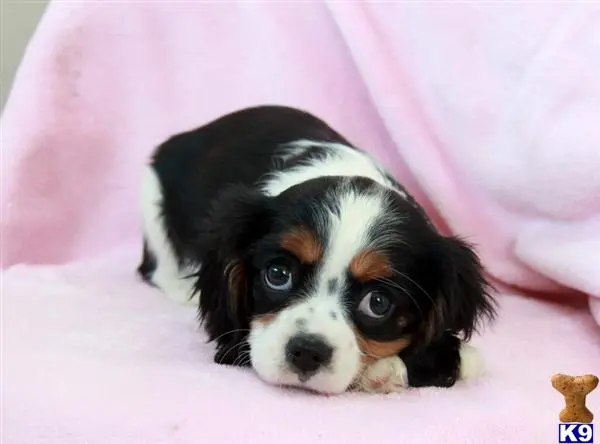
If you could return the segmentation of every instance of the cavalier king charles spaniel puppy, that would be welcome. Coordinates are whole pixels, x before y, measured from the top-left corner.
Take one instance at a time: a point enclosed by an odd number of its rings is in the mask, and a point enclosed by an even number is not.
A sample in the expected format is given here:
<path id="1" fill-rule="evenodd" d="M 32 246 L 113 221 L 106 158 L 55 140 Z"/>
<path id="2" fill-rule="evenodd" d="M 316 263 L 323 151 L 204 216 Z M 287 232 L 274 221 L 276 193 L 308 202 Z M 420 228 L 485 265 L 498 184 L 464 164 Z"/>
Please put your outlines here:
<path id="1" fill-rule="evenodd" d="M 375 392 L 393 392 L 405 387 L 450 387 L 458 380 L 479 375 L 482 363 L 478 351 L 465 343 L 483 320 L 495 318 L 495 303 L 479 260 L 472 247 L 458 237 L 441 236 L 417 202 L 372 157 L 357 148 L 319 118 L 300 110 L 279 106 L 259 106 L 230 113 L 199 128 L 173 136 L 156 149 L 144 174 L 142 192 L 143 257 L 137 273 L 177 301 L 193 301 L 199 305 L 199 317 L 210 339 L 216 346 L 215 363 L 252 366 L 261 379 L 271 384 L 300 387 L 325 394 L 336 394 L 351 389 Z"/>

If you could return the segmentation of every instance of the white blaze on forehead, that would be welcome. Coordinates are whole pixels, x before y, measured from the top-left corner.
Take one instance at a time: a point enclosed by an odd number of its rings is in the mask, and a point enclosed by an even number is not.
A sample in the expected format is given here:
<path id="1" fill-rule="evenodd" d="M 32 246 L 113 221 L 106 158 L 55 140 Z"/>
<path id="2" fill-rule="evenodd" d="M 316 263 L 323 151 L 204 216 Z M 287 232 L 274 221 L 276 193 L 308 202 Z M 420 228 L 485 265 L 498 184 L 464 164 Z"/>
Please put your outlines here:
<path id="1" fill-rule="evenodd" d="M 328 240 L 321 267 L 318 274 L 317 294 L 327 294 L 328 280 L 337 279 L 341 290 L 349 266 L 353 258 L 364 249 L 369 247 L 372 230 L 385 211 L 383 196 L 379 193 L 362 194 L 350 188 L 346 188 L 337 193 L 336 199 L 339 210 L 337 214 L 330 211 L 328 219 Z"/>
<path id="2" fill-rule="evenodd" d="M 341 393 L 355 380 L 361 369 L 362 353 L 356 337 L 353 324 L 347 317 L 342 296 L 344 289 L 348 267 L 355 256 L 370 245 L 372 231 L 385 214 L 385 194 L 374 189 L 364 192 L 357 191 L 348 181 L 336 189 L 324 200 L 325 205 L 317 216 L 322 229 L 326 228 L 324 255 L 318 269 L 314 286 L 307 291 L 306 297 L 278 313 L 269 324 L 253 323 L 249 339 L 252 365 L 263 379 L 271 383 L 289 385 L 301 385 L 321 392 Z M 331 362 L 306 381 L 301 381 L 291 368 L 286 357 L 286 347 L 289 340 L 297 334 L 312 334 L 322 337 L 333 349 Z M 329 283 L 334 278 L 337 283 L 335 290 L 331 290 Z"/>
<path id="3" fill-rule="evenodd" d="M 317 147 L 326 149 L 326 155 L 309 161 L 307 163 L 271 174 L 263 186 L 263 191 L 268 195 L 275 196 L 296 185 L 319 177 L 330 176 L 357 177 L 366 177 L 387 188 L 392 189 L 403 197 L 406 197 L 405 193 L 394 188 L 392 183 L 385 175 L 382 168 L 370 157 L 366 154 L 349 146 L 340 143 L 299 140 L 286 145 L 276 157 L 284 160 L 300 154 L 310 147 Z"/>

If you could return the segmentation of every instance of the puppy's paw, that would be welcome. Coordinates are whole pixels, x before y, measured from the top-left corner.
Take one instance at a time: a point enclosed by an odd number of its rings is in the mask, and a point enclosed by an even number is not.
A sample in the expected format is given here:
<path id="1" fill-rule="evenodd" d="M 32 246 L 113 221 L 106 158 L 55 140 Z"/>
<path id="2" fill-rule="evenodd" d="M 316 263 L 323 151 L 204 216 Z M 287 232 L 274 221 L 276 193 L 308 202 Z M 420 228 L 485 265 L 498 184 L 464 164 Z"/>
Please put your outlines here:
<path id="1" fill-rule="evenodd" d="M 356 386 L 359 391 L 374 393 L 391 393 L 400 391 L 408 386 L 407 370 L 403 361 L 397 355 L 392 357 L 382 358 L 367 366 L 358 380 Z"/>
<path id="2" fill-rule="evenodd" d="M 478 349 L 468 344 L 462 343 L 460 349 L 460 367 L 459 378 L 461 380 L 478 378 L 484 374 L 484 363 L 483 358 Z"/>

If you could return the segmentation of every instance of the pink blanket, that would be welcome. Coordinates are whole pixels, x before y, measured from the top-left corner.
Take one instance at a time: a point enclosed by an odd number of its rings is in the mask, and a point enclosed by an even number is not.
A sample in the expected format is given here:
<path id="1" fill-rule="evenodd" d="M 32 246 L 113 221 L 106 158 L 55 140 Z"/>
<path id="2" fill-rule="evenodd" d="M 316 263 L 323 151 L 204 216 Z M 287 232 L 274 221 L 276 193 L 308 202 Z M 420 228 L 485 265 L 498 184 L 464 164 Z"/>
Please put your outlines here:
<path id="1" fill-rule="evenodd" d="M 561 399 L 548 383 L 553 372 L 600 373 L 600 323 L 600 86 L 600 4 L 534 3 L 504 5 L 329 2 L 292 3 L 94 2 L 52 2 L 27 51 L 2 118 L 2 224 L 3 308 L 3 436 L 5 443 L 42 443 L 280 442 L 279 433 L 290 443 L 341 440 L 352 444 L 393 439 L 399 442 L 554 442 Z M 482 380 L 447 391 L 424 389 L 386 398 L 352 395 L 331 399 L 267 388 L 249 372 L 214 366 L 189 307 L 177 307 L 134 279 L 140 232 L 136 203 L 142 167 L 153 147 L 170 134 L 196 126 L 234 109 L 264 103 L 292 105 L 316 113 L 377 157 L 415 194 L 442 228 L 461 234 L 477 244 L 490 273 L 503 287 L 528 292 L 550 292 L 563 306 L 523 297 L 509 289 L 500 294 L 501 316 L 498 326 L 476 339 L 488 360 L 489 374 Z M 600 395 L 591 394 L 588 404 L 600 414 Z M 584 293 L 593 312 L 579 303 Z M 123 256 L 110 256 L 115 248 L 124 249 Z"/>

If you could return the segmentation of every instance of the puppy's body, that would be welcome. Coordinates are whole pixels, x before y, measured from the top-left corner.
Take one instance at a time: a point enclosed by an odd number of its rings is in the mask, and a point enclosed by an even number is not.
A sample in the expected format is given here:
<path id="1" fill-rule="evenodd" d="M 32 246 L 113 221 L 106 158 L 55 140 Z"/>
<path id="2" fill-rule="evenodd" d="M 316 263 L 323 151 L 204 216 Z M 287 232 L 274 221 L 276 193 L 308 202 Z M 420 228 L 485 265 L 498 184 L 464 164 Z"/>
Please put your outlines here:
<path id="1" fill-rule="evenodd" d="M 469 337 L 480 317 L 494 313 L 475 253 L 459 239 L 440 237 L 414 199 L 374 161 L 319 119 L 296 109 L 268 106 L 243 110 L 223 117 L 196 130 L 175 136 L 158 148 L 144 176 L 142 199 L 144 252 L 139 271 L 146 281 L 161 288 L 171 297 L 184 302 L 194 295 L 198 299 L 200 314 L 211 340 L 217 343 L 216 361 L 231 364 L 251 364 L 260 376 L 269 383 L 302 386 L 322 392 L 337 393 L 358 382 L 367 390 L 368 383 L 360 383 L 365 367 L 383 358 L 392 359 L 393 373 L 406 373 L 400 379 L 413 386 L 434 385 L 451 386 L 461 373 L 459 334 Z"/>

